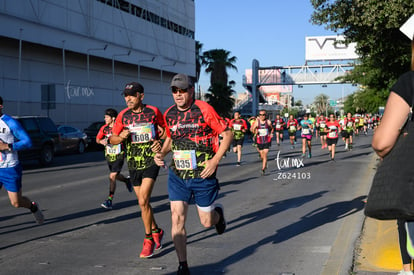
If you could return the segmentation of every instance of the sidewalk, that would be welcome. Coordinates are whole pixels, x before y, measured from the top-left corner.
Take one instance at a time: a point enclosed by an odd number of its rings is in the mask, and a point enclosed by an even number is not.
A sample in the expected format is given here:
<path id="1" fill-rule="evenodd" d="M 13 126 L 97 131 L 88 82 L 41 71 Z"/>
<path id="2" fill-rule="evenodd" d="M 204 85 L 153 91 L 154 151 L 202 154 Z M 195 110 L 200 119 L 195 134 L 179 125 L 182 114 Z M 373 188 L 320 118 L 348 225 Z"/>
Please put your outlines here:
<path id="1" fill-rule="evenodd" d="M 361 234 L 360 240 L 355 250 L 354 270 L 358 275 L 391 274 L 396 275 L 402 267 L 401 258 L 399 248 L 397 226 L 396 221 L 393 220 L 389 221 L 381 221 L 366 217 L 365 220 L 363 230 Z"/>

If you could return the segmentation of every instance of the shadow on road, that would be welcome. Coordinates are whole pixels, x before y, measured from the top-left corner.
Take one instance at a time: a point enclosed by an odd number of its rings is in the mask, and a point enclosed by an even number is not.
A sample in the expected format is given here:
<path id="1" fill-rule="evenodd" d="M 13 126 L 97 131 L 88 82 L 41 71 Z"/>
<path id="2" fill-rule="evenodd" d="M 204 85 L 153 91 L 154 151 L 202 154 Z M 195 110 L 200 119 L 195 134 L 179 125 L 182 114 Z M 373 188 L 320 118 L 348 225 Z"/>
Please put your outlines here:
<path id="1" fill-rule="evenodd" d="M 195 274 L 207 274 L 212 275 L 225 273 L 226 267 L 243 260 L 248 257 L 251 257 L 260 246 L 268 244 L 278 244 L 299 235 L 323 225 L 343 218 L 356 213 L 363 209 L 365 204 L 363 201 L 367 196 L 360 196 L 348 201 L 336 202 L 314 210 L 306 214 L 297 222 L 276 230 L 275 233 L 261 240 L 255 244 L 248 246 L 216 263 L 212 264 L 191 267 L 191 272 Z M 238 225 L 231 227 L 226 231 L 231 231 L 259 220 L 275 215 L 280 212 L 292 208 L 299 207 L 306 203 L 321 197 L 326 191 L 322 191 L 314 194 L 272 203 L 271 207 L 243 216 L 228 223 L 229 225 L 234 224 Z M 212 234 L 201 239 L 208 238 L 216 234 Z M 199 239 L 192 242 L 200 241 Z M 236 224 L 241 221 L 243 223 Z M 199 234 L 200 232 L 192 235 Z"/>

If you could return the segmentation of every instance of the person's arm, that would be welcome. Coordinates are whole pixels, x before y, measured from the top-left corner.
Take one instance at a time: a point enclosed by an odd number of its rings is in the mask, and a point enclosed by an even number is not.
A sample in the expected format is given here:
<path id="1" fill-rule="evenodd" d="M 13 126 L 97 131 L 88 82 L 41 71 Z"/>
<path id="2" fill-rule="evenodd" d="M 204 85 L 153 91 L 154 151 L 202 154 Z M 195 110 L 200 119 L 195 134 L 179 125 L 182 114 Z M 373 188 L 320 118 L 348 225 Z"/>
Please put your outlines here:
<path id="1" fill-rule="evenodd" d="M 271 137 L 272 135 L 273 137 L 274 129 L 270 120 L 268 120 L 268 124 L 271 130 L 270 133 Z"/>
<path id="2" fill-rule="evenodd" d="M 154 159 L 156 165 L 161 166 L 165 166 L 164 157 L 171 151 L 171 147 L 172 139 L 169 137 L 167 137 L 164 142 L 162 147 L 160 151 L 155 154 Z"/>
<path id="3" fill-rule="evenodd" d="M 14 136 L 17 140 L 14 142 L 10 144 L 5 143 L 0 140 L 0 151 L 7 150 L 13 151 L 17 151 L 25 149 L 32 147 L 32 142 L 29 136 L 24 129 L 17 120 L 11 118 L 11 117 L 7 116 L 4 118 L 4 122 L 9 126 L 10 130 Z"/>
<path id="4" fill-rule="evenodd" d="M 119 144 L 125 141 L 128 137 L 130 133 L 128 129 L 124 129 L 119 135 L 113 134 L 108 138 L 108 143 L 115 145 Z"/>
<path id="5" fill-rule="evenodd" d="M 242 120 L 243 125 L 242 130 L 243 134 L 244 133 L 247 131 L 247 124 L 245 120 Z"/>
<path id="6" fill-rule="evenodd" d="M 200 176 L 203 178 L 207 178 L 210 176 L 215 172 L 218 165 L 223 156 L 226 152 L 230 145 L 233 139 L 232 131 L 228 129 L 219 134 L 223 137 L 222 138 L 218 150 L 212 159 L 206 161 L 205 164 L 206 165 L 203 171 L 201 172 Z"/>
<path id="7" fill-rule="evenodd" d="M 96 137 L 96 143 L 99 144 L 106 146 L 108 144 L 108 140 L 105 135 L 103 131 L 106 126 L 107 125 L 103 125 L 98 132 L 97 136 Z"/>
<path id="8" fill-rule="evenodd" d="M 119 114 L 116 119 L 112 129 L 112 134 L 108 139 L 108 143 L 115 145 L 119 144 L 125 141 L 128 137 L 130 133 L 128 128 L 125 128 L 122 121 L 122 114 Z"/>
<path id="9" fill-rule="evenodd" d="M 257 120 L 253 121 L 253 122 L 251 126 L 250 130 L 252 133 L 253 134 L 257 133 L 255 132 L 257 127 Z"/>
<path id="10" fill-rule="evenodd" d="M 378 156 L 383 157 L 387 155 L 393 147 L 397 139 L 410 111 L 410 107 L 404 99 L 397 94 L 393 92 L 391 92 L 388 99 L 383 117 L 380 124 L 375 131 L 372 142 L 372 147 L 376 152 Z"/>

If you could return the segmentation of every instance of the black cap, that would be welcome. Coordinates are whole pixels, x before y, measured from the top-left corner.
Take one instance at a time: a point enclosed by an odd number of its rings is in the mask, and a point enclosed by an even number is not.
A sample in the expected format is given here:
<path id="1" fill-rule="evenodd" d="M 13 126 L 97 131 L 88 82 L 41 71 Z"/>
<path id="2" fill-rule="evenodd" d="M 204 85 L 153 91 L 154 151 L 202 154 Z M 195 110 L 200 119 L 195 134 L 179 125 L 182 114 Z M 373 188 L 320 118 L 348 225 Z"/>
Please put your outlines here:
<path id="1" fill-rule="evenodd" d="M 127 84 L 126 83 L 123 93 L 124 96 L 129 95 L 134 96 L 138 93 L 143 94 L 144 92 L 144 88 L 140 83 L 136 82 L 132 82 Z"/>

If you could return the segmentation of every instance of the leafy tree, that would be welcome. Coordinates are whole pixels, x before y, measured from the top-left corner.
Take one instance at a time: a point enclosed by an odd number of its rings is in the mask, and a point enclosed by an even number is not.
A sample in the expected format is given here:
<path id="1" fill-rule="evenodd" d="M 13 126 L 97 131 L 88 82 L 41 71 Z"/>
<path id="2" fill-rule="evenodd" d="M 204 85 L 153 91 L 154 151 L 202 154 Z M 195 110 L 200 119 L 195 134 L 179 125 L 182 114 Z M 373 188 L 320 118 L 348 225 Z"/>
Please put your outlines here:
<path id="1" fill-rule="evenodd" d="M 329 96 L 326 96 L 328 95 L 322 93 L 322 94 L 317 95 L 314 100 L 314 105 L 316 108 L 316 113 L 319 114 L 325 114 L 328 110 L 329 112 L 329 107 L 330 107 L 328 103 Z"/>
<path id="2" fill-rule="evenodd" d="M 195 49 L 196 57 L 196 63 L 195 61 L 196 67 L 196 82 L 198 83 L 200 77 L 202 62 L 202 50 L 203 44 L 198 41 L 197 40 L 195 44 L 196 50 Z"/>
<path id="3" fill-rule="evenodd" d="M 205 71 L 210 74 L 210 86 L 208 90 L 210 93 L 206 95 L 208 103 L 212 105 L 218 113 L 220 115 L 226 117 L 230 117 L 235 101 L 232 97 L 234 91 L 232 87 L 235 85 L 235 81 L 228 81 L 227 69 L 233 69 L 237 71 L 237 67 L 233 64 L 238 60 L 235 56 L 230 56 L 230 52 L 223 49 L 215 49 L 204 52 L 201 58 L 201 64 L 206 67 Z"/>
<path id="4" fill-rule="evenodd" d="M 363 101 L 360 94 L 357 95 L 358 103 L 368 104 L 365 109 L 375 109 L 384 104 L 388 95 L 383 91 L 388 91 L 391 86 L 403 72 L 410 70 L 411 51 L 409 39 L 399 31 L 399 27 L 414 13 L 414 0 L 389 0 L 385 1 L 365 0 L 311 0 L 314 10 L 311 19 L 312 23 L 319 25 L 325 25 L 327 29 L 339 33 L 343 33 L 346 37 L 346 42 L 357 42 L 356 50 L 360 57 L 360 61 L 353 71 L 343 80 L 362 84 L 365 88 L 360 92 L 372 95 L 378 94 L 380 98 L 366 96 Z"/>
<path id="5" fill-rule="evenodd" d="M 228 78 L 227 69 L 233 69 L 237 71 L 237 67 L 233 64 L 238 60 L 235 56 L 230 57 L 231 52 L 227 51 L 223 49 L 215 49 L 204 52 L 202 58 L 202 65 L 206 67 L 205 71 L 210 74 L 210 84 L 212 85 L 217 84 L 221 84 L 227 86 L 228 84 Z"/>
<path id="6" fill-rule="evenodd" d="M 218 114 L 222 117 L 226 117 L 230 118 L 232 114 L 232 109 L 234 105 L 235 101 L 232 95 L 234 92 L 230 86 L 217 83 L 213 85 L 208 89 L 209 93 L 206 94 L 207 102 L 212 105 Z"/>
<path id="7" fill-rule="evenodd" d="M 296 100 L 294 105 L 299 107 L 303 107 L 303 105 L 302 100 Z"/>

